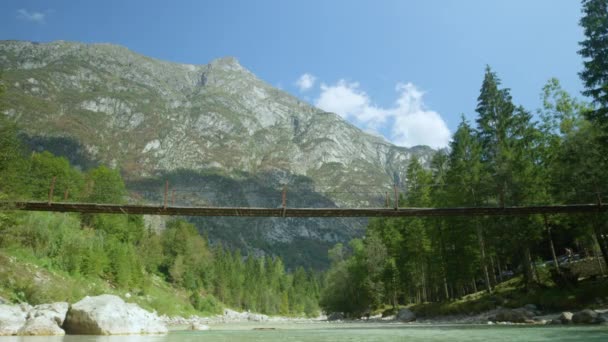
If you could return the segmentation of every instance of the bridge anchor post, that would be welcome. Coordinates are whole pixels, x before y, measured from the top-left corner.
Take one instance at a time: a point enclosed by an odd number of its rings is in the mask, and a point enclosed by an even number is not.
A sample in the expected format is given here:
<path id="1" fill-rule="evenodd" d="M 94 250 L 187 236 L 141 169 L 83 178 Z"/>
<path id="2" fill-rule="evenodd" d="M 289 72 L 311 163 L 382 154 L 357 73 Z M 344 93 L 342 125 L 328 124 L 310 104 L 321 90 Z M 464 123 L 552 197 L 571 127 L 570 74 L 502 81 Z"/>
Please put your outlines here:
<path id="1" fill-rule="evenodd" d="M 286 213 L 286 206 L 287 192 L 286 194 L 287 189 L 286 185 L 283 186 L 282 195 L 282 217 L 285 217 Z"/>
<path id="2" fill-rule="evenodd" d="M 49 192 L 48 204 L 49 206 L 52 204 L 54 189 L 56 180 L 56 176 L 53 176 L 51 182 Z"/>

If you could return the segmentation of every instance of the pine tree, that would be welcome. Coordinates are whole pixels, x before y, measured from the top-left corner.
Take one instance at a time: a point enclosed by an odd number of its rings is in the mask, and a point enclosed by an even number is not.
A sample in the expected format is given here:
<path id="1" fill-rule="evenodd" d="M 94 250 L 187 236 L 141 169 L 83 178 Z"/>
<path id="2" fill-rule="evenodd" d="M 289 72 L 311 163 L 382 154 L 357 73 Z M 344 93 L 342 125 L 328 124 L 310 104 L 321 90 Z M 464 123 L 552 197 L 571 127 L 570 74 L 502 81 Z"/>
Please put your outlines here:
<path id="1" fill-rule="evenodd" d="M 586 39 L 580 42 L 581 48 L 579 53 L 584 59 L 584 70 L 580 72 L 580 76 L 584 83 L 585 87 L 583 94 L 592 98 L 594 102 L 598 107 L 594 110 L 592 110 L 587 113 L 589 120 L 605 128 L 608 123 L 608 58 L 605 57 L 608 52 L 608 0 L 583 0 L 583 16 L 580 21 L 580 24 L 583 28 Z"/>

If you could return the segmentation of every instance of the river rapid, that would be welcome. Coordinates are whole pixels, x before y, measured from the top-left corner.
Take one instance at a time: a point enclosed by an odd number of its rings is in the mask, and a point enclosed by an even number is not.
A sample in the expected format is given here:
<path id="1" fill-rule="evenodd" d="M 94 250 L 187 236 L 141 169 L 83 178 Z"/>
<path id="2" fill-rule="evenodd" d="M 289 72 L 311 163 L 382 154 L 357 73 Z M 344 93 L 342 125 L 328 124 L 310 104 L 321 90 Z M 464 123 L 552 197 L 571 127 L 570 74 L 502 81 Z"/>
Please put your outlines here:
<path id="1" fill-rule="evenodd" d="M 448 324 L 441 325 L 390 323 L 344 323 L 310 322 L 302 323 L 286 322 L 284 323 L 230 323 L 211 325 L 209 331 L 172 330 L 168 335 L 154 336 L 82 336 L 74 335 L 58 337 L 0 337 L 0 342 L 74 342 L 79 341 L 102 342 L 186 342 L 203 341 L 207 342 L 250 341 L 301 341 L 305 342 L 322 341 L 348 341 L 352 342 L 363 341 L 464 341 L 468 342 L 485 341 L 608 341 L 608 326 L 547 326 Z"/>

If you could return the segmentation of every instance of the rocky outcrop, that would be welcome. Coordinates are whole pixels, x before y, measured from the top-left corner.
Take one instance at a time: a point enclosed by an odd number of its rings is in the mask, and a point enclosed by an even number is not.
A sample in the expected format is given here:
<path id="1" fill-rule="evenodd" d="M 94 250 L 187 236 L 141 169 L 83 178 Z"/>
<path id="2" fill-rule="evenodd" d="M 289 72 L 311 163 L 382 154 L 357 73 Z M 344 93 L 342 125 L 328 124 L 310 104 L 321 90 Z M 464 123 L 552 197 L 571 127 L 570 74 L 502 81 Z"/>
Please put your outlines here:
<path id="1" fill-rule="evenodd" d="M 21 328 L 26 324 L 27 314 L 30 308 L 28 305 L 14 305 L 0 304 L 0 336 L 5 336 L 16 335 Z"/>
<path id="2" fill-rule="evenodd" d="M 65 331 L 60 327 L 63 325 L 69 306 L 68 302 L 57 302 L 57 303 L 37 305 L 30 310 L 27 316 L 27 320 L 24 326 L 18 331 L 18 335 L 32 335 L 36 336 L 61 335 L 65 335 Z"/>
<path id="3" fill-rule="evenodd" d="M 224 309 L 224 313 L 223 317 L 224 321 L 248 321 L 259 322 L 268 321 L 269 317 L 267 315 L 248 312 L 239 312 L 229 309 Z"/>
<path id="4" fill-rule="evenodd" d="M 344 320 L 345 316 L 344 313 L 340 312 L 334 312 L 330 314 L 329 314 L 327 318 L 328 321 L 333 321 Z"/>
<path id="5" fill-rule="evenodd" d="M 559 321 L 563 324 L 568 324 L 572 323 L 573 313 L 571 312 L 562 312 L 558 318 Z"/>
<path id="6" fill-rule="evenodd" d="M 497 312 L 494 316 L 489 318 L 490 321 L 497 322 L 523 323 L 534 323 L 533 319 L 534 313 L 524 308 L 520 308 L 516 309 L 502 309 Z"/>
<path id="7" fill-rule="evenodd" d="M 403 322 L 411 322 L 416 320 L 416 316 L 415 313 L 408 309 L 403 308 L 399 310 L 396 316 L 396 320 Z"/>
<path id="8" fill-rule="evenodd" d="M 190 324 L 190 330 L 199 331 L 205 331 L 210 329 L 208 325 L 202 324 L 198 322 L 194 322 Z"/>
<path id="9" fill-rule="evenodd" d="M 577 312 L 572 315 L 572 322 L 576 324 L 591 324 L 595 323 L 596 319 L 598 318 L 599 314 L 593 310 L 587 309 Z"/>
<path id="10" fill-rule="evenodd" d="M 351 206 L 372 207 L 384 205 L 384 196 L 365 193 L 356 184 L 375 186 L 381 192 L 391 189 L 396 179 L 402 184 L 410 159 L 415 156 L 426 166 L 435 152 L 430 148 L 421 146 L 409 148 L 396 146 L 382 138 L 360 130 L 336 114 L 325 112 L 262 81 L 232 58 L 222 58 L 205 65 L 188 65 L 165 62 L 142 56 L 123 47 L 106 44 L 83 44 L 71 42 L 36 43 L 15 41 L 0 41 L 0 69 L 9 71 L 2 76 L 7 91 L 0 101 L 1 110 L 19 122 L 28 137 L 28 146 L 36 151 L 45 150 L 67 157 L 71 163 L 84 169 L 97 163 L 121 168 L 129 178 L 152 177 L 166 172 L 211 170 L 225 176 L 226 181 L 214 179 L 206 184 L 206 192 L 198 191 L 201 181 L 175 178 L 177 188 L 194 190 L 190 195 L 176 198 L 177 205 L 209 204 L 215 206 L 234 205 L 256 207 L 273 207 L 280 203 L 280 189 L 275 196 L 269 192 L 282 188 L 281 184 L 290 184 L 289 206 Z M 246 249 L 248 254 L 260 249 L 269 254 L 279 250 L 291 269 L 298 265 L 317 268 L 329 266 L 326 259 L 322 264 L 311 264 L 313 248 L 304 247 L 303 243 L 321 246 L 348 241 L 363 234 L 365 222 L 357 220 L 323 219 L 246 219 L 206 218 L 193 222 L 213 240 L 233 248 Z M 137 200 L 157 202 L 156 194 L 149 190 L 132 194 L 140 196 Z M 252 182 L 232 186 L 231 180 L 241 180 L 245 177 Z M 296 180 L 305 178 L 303 190 L 296 190 Z M 308 190 L 324 193 L 318 199 L 308 196 Z M 258 185 L 257 176 L 271 179 Z M 126 184 L 134 190 L 137 184 Z"/>
<path id="11" fill-rule="evenodd" d="M 167 328 L 160 320 L 155 313 L 151 313 L 132 303 L 126 303 L 119 297 L 112 295 L 103 295 L 94 297 L 86 297 L 80 301 L 72 305 L 67 315 L 64 325 L 65 330 L 69 334 L 103 335 L 126 334 L 162 334 L 167 332 Z"/>
<path id="12" fill-rule="evenodd" d="M 17 333 L 17 335 L 32 336 L 46 336 L 61 335 L 65 335 L 65 331 L 53 320 L 48 317 L 44 316 L 38 316 L 27 320 L 24 326 L 21 327 Z"/>

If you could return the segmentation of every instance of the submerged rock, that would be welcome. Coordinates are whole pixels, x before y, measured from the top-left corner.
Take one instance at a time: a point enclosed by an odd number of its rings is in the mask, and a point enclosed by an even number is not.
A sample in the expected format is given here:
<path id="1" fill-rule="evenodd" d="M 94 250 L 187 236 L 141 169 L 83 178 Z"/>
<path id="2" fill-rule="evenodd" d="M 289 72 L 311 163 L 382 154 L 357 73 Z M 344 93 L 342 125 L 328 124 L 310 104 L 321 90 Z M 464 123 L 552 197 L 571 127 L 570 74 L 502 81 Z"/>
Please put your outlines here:
<path id="1" fill-rule="evenodd" d="M 112 295 L 102 295 L 94 297 L 86 297 L 80 301 L 72 305 L 67 315 L 64 326 L 65 330 L 69 334 L 107 335 L 122 334 L 160 334 L 167 333 L 167 329 L 155 313 L 151 313 L 132 303 L 126 303 L 119 297 Z"/>
<path id="2" fill-rule="evenodd" d="M 415 313 L 408 309 L 403 308 L 399 310 L 396 316 L 396 319 L 403 322 L 411 322 L 416 320 L 416 316 Z"/>

